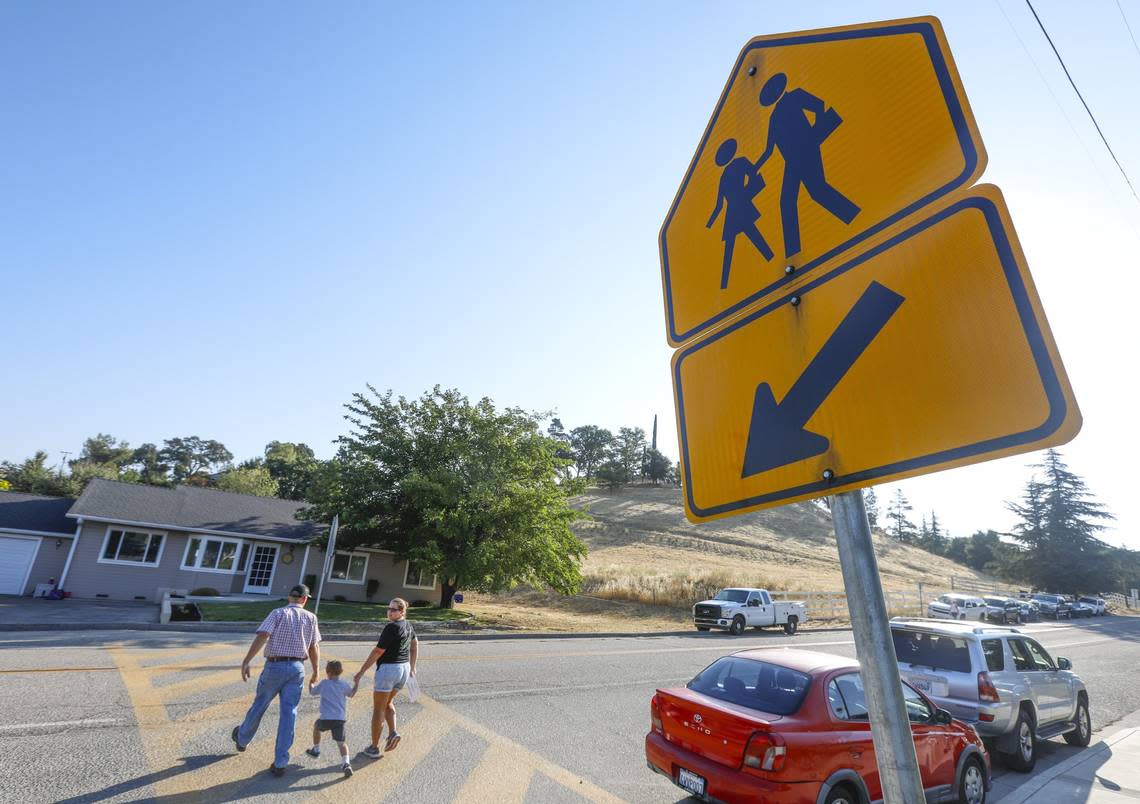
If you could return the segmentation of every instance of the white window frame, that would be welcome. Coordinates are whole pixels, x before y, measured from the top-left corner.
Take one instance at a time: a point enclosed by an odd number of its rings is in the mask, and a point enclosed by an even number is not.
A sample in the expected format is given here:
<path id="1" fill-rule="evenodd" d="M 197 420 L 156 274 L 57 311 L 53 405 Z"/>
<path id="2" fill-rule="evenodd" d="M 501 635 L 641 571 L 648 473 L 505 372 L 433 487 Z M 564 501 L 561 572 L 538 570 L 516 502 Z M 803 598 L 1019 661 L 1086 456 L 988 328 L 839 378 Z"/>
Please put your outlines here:
<path id="1" fill-rule="evenodd" d="M 166 531 L 139 528 L 112 524 L 107 526 L 97 557 L 97 563 L 152 569 L 158 568 L 161 564 L 170 537 Z M 104 557 L 110 536 L 112 531 L 119 531 L 123 533 L 136 533 L 148 535 L 147 552 L 149 551 L 150 539 L 157 535 L 163 537 L 156 560 L 152 563 L 144 561 L 139 562 L 115 559 L 108 559 Z"/>
<path id="2" fill-rule="evenodd" d="M 231 575 L 239 574 L 245 570 L 238 570 L 241 553 L 245 540 L 229 538 L 190 532 L 188 536 L 186 545 L 180 566 L 181 570 L 196 572 Z M 233 544 L 236 549 L 233 568 L 228 570 L 224 569 L 208 568 L 199 566 L 205 552 L 205 544 L 209 541 Z M 187 565 L 191 543 L 195 538 L 201 542 L 198 559 L 199 565 Z"/>
<path id="3" fill-rule="evenodd" d="M 334 554 L 334 559 L 329 564 L 329 569 L 327 581 L 331 583 L 362 586 L 366 583 L 368 576 L 368 570 L 370 561 L 370 557 L 367 552 L 359 551 L 345 551 L 337 550 Z M 344 555 L 349 558 L 348 570 L 351 568 L 351 559 L 354 557 L 364 557 L 365 561 L 364 570 L 361 579 L 357 581 L 348 578 L 340 579 L 333 577 L 333 570 L 335 563 L 335 557 Z"/>
<path id="4" fill-rule="evenodd" d="M 431 584 L 429 585 L 415 585 L 409 583 L 410 565 L 411 561 L 405 561 L 404 588 L 434 590 L 437 584 L 437 575 L 433 574 Z"/>

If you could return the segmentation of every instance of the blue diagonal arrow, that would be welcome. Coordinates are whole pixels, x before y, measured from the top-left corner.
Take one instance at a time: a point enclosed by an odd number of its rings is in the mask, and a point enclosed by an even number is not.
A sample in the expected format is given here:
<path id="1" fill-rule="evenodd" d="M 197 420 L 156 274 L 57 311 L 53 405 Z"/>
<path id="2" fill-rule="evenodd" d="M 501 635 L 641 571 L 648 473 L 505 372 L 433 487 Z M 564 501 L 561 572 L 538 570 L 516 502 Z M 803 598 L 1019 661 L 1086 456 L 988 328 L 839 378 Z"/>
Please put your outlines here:
<path id="1" fill-rule="evenodd" d="M 768 382 L 759 383 L 756 390 L 742 473 L 746 477 L 820 454 L 828 449 L 828 438 L 803 429 L 808 421 L 901 305 L 905 298 L 877 282 L 872 282 L 847 314 L 780 403 L 776 402 Z"/>

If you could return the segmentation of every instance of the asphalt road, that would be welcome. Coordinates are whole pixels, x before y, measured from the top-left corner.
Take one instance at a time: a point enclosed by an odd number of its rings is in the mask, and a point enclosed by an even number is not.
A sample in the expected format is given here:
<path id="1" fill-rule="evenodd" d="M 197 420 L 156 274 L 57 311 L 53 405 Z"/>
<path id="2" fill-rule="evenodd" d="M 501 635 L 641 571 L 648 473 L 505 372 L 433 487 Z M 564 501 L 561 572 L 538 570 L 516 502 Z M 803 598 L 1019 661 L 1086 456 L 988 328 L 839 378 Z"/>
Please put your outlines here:
<path id="1" fill-rule="evenodd" d="M 699 634 L 683 637 L 422 642 L 420 678 L 426 695 L 415 705 L 399 699 L 403 743 L 380 760 L 354 759 L 358 774 L 345 781 L 334 767 L 329 743 L 320 761 L 303 755 L 317 699 L 303 700 L 290 772 L 279 780 L 267 774 L 277 717 L 272 708 L 246 753 L 234 754 L 228 735 L 252 699 L 253 683 L 242 683 L 237 667 L 248 639 L 155 632 L 0 633 L 0 775 L 0 801 L 38 802 L 137 801 L 181 802 L 251 800 L 433 802 L 686 802 L 680 790 L 645 768 L 641 742 L 648 725 L 648 701 L 655 687 L 682 684 L 715 657 L 749 646 L 798 647 L 854 656 L 850 632 L 801 633 L 793 638 L 768 632 L 743 635 Z M 1025 626 L 1055 655 L 1068 656 L 1089 687 L 1094 730 L 1102 729 L 1140 707 L 1135 678 L 1140 662 L 1140 619 L 1112 618 Z M 347 735 L 353 757 L 368 743 L 369 700 L 352 701 Z M 368 653 L 371 642 L 326 642 L 325 657 L 343 659 L 351 672 Z M 1076 751 L 1056 739 L 1044 746 L 1038 772 Z M 1003 771 L 999 763 L 997 793 L 1025 777 Z"/>

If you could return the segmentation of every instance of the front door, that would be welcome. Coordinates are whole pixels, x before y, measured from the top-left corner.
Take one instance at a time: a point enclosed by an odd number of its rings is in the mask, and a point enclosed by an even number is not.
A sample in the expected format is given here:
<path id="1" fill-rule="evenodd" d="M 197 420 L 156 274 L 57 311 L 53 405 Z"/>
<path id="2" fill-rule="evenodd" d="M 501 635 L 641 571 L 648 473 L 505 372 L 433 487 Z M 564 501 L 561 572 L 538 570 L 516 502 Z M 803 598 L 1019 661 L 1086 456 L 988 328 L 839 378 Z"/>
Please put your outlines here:
<path id="1" fill-rule="evenodd" d="M 254 547 L 244 591 L 250 593 L 269 594 L 275 568 L 278 548 L 274 545 L 265 545 L 259 544 Z"/>

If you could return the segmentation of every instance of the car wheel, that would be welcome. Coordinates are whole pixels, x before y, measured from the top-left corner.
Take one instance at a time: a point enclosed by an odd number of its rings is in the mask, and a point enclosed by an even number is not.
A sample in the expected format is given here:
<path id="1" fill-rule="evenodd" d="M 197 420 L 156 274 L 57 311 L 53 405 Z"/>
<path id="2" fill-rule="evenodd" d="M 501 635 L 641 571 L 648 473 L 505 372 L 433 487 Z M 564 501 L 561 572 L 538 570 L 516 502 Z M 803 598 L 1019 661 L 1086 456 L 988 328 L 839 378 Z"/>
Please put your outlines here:
<path id="1" fill-rule="evenodd" d="M 860 804 L 860 798 L 850 788 L 845 785 L 841 785 L 831 791 L 823 804 Z"/>
<path id="2" fill-rule="evenodd" d="M 1036 757 L 1033 723 L 1031 715 L 1023 709 L 1019 714 L 1014 730 L 1015 748 L 1013 752 L 1003 755 L 1007 765 L 1014 770 L 1024 773 L 1031 772 L 1035 765 Z"/>
<path id="3" fill-rule="evenodd" d="M 741 635 L 745 629 L 745 621 L 743 617 L 738 614 L 733 620 L 729 630 L 732 635 L 737 636 Z"/>
<path id="4" fill-rule="evenodd" d="M 958 782 L 959 795 L 958 800 L 960 804 L 983 804 L 986 800 L 985 775 L 980 761 L 975 757 L 970 757 L 963 765 Z"/>
<path id="5" fill-rule="evenodd" d="M 792 615 L 783 626 L 784 632 L 787 635 L 794 635 L 798 629 L 798 618 Z"/>
<path id="6" fill-rule="evenodd" d="M 1065 741 L 1070 745 L 1080 747 L 1088 747 L 1091 737 L 1091 720 L 1086 699 L 1082 697 L 1078 699 L 1075 721 L 1077 725 L 1076 729 L 1064 735 Z"/>
<path id="7" fill-rule="evenodd" d="M 696 629 L 701 632 L 706 632 L 710 630 L 711 629 L 707 626 L 696 626 Z"/>

